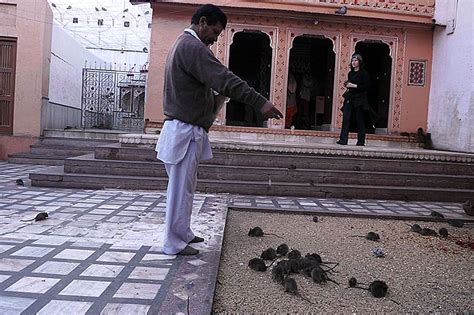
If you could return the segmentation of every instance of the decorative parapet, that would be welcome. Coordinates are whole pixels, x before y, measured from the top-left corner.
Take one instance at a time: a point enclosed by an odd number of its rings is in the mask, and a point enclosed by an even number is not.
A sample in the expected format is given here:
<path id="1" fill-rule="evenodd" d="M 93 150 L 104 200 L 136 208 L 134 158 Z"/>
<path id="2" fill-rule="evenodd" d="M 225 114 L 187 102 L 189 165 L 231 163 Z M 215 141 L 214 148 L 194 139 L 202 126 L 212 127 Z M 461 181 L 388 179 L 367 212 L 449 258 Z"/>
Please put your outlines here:
<path id="1" fill-rule="evenodd" d="M 300 5 L 318 7 L 333 7 L 337 6 L 341 7 L 345 6 L 349 13 L 351 9 L 374 11 L 392 12 L 396 13 L 427 16 L 432 17 L 434 14 L 435 4 L 435 0 L 266 0 L 262 1 L 257 1 L 257 2 L 293 5 Z"/>
<path id="2" fill-rule="evenodd" d="M 431 23 L 435 8 L 435 0 L 264 0 L 260 1 L 250 0 L 237 0 L 233 1 L 223 0 L 213 0 L 214 4 L 224 7 L 242 9 L 258 9 L 261 14 L 265 14 L 264 10 L 283 10 L 291 15 L 291 12 L 310 13 L 358 17 L 366 17 L 378 19 L 398 20 L 403 21 L 421 23 Z M 200 5 L 210 2 L 207 0 L 130 0 L 134 3 L 143 3 L 177 5 L 183 4 L 194 5 Z"/>

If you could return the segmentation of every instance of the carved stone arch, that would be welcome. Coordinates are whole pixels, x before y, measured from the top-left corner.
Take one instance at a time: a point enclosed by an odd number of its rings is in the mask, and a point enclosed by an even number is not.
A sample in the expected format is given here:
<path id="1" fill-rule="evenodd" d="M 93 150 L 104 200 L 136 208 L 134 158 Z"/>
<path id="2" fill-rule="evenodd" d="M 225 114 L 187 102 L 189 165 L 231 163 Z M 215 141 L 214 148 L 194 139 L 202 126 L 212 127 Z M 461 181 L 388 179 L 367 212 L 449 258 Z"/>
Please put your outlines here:
<path id="1" fill-rule="evenodd" d="M 269 26 L 246 24 L 239 24 L 229 23 L 226 28 L 226 36 L 227 40 L 225 58 L 224 65 L 229 66 L 230 48 L 234 39 L 235 34 L 240 32 L 251 31 L 261 32 L 269 37 L 270 41 L 269 45 L 272 49 L 272 64 L 271 68 L 272 78 L 270 84 L 270 90 L 271 92 L 270 97 L 270 101 L 274 102 L 273 101 L 274 94 L 273 89 L 274 84 L 273 75 L 276 68 L 276 49 L 275 44 L 278 40 L 278 28 Z"/>
<path id="2" fill-rule="evenodd" d="M 396 63 L 399 63 L 398 56 L 400 48 L 400 40 L 398 36 L 393 36 L 352 33 L 350 38 L 351 40 L 351 47 L 350 54 L 354 53 L 357 43 L 362 42 L 384 43 L 389 49 L 389 55 L 392 60 L 392 64 L 391 69 L 392 73 L 390 83 L 389 111 L 387 128 L 388 134 L 399 131 L 399 124 L 401 117 L 401 107 L 400 109 L 401 98 L 397 98 L 396 95 L 401 95 L 402 85 L 397 83 L 402 81 L 399 79 L 402 75 L 399 65 Z"/>
<path id="3" fill-rule="evenodd" d="M 396 60 L 396 57 L 398 45 L 398 37 L 392 36 L 371 35 L 367 34 L 352 34 L 351 48 L 351 52 L 354 52 L 356 45 L 360 42 L 365 42 L 382 43 L 387 45 L 389 49 L 389 54 L 392 60 Z"/>
<path id="4" fill-rule="evenodd" d="M 287 42 L 288 44 L 286 52 L 286 59 L 285 76 L 287 79 L 289 68 L 290 50 L 292 49 L 295 38 L 306 35 L 319 36 L 325 39 L 329 39 L 333 44 L 333 51 L 335 55 L 334 74 L 333 99 L 332 109 L 331 128 L 335 128 L 338 110 L 338 95 L 337 91 L 338 87 L 337 80 L 340 74 L 340 61 L 341 41 L 341 32 L 333 31 L 329 31 L 317 29 L 295 28 L 289 27 L 291 28 L 287 28 Z M 284 111 L 286 114 L 286 97 L 283 101 L 283 106 Z M 287 86 L 288 80 L 284 80 L 284 91 L 287 91 Z"/>
<path id="5" fill-rule="evenodd" d="M 260 32 L 268 36 L 270 41 L 270 46 L 272 50 L 271 72 L 272 74 L 270 82 L 270 101 L 274 102 L 275 93 L 274 92 L 274 75 L 276 68 L 276 52 L 278 40 L 278 27 L 274 26 L 268 26 L 253 24 L 246 24 L 228 23 L 224 32 L 222 32 L 218 39 L 216 47 L 213 47 L 213 51 L 216 55 L 216 56 L 224 65 L 229 66 L 230 48 L 233 42 L 235 34 L 246 31 L 253 31 Z M 218 121 L 214 124 L 226 124 L 225 118 L 226 106 L 224 105 L 217 118 Z"/>
<path id="6" fill-rule="evenodd" d="M 230 49 L 230 45 L 232 45 L 234 38 L 235 34 L 236 34 L 240 32 L 252 32 L 252 31 L 256 32 L 260 32 L 265 34 L 269 37 L 270 41 L 270 47 L 275 50 L 274 44 L 275 40 L 276 28 L 262 26 L 260 25 L 256 26 L 246 25 L 231 25 L 227 27 L 229 28 L 227 30 L 229 35 L 228 38 L 229 38 L 228 43 L 228 50 Z"/>

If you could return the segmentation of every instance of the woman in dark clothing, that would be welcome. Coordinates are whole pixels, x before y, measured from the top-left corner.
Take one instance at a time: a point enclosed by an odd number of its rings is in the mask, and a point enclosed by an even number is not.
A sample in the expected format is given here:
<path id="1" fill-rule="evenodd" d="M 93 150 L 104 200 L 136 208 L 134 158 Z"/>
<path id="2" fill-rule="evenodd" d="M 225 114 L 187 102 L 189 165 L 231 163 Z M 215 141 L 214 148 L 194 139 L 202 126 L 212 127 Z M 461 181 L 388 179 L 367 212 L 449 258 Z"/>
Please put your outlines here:
<path id="1" fill-rule="evenodd" d="M 356 119 L 358 135 L 357 146 L 365 146 L 365 135 L 366 133 L 364 113 L 370 109 L 367 98 L 367 91 L 370 85 L 369 75 L 363 67 L 363 61 L 361 55 L 357 54 L 354 54 L 351 59 L 351 70 L 348 74 L 348 80 L 344 83 L 347 90 L 344 94 L 344 104 L 342 108 L 343 114 L 343 121 L 340 138 L 336 143 L 343 145 L 347 145 L 350 125 L 351 115 L 354 114 Z"/>

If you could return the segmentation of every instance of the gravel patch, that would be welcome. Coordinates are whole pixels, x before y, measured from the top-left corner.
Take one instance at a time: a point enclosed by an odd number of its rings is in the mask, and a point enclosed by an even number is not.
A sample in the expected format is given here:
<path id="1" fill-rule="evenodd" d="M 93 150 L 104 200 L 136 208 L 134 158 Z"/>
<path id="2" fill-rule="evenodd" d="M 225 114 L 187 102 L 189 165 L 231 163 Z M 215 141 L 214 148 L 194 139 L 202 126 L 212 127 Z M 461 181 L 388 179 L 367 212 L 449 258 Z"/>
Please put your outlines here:
<path id="1" fill-rule="evenodd" d="M 315 223 L 312 215 L 277 214 L 239 211 L 231 210 L 228 215 L 213 307 L 214 313 L 301 313 L 316 312 L 320 313 L 377 312 L 437 312 L 446 313 L 474 311 L 473 292 L 474 276 L 473 251 L 455 244 L 456 240 L 474 240 L 472 224 L 459 228 L 452 227 L 445 223 L 350 218 L 319 216 L 319 222 Z M 299 249 L 303 255 L 307 253 L 319 253 L 324 261 L 340 262 L 336 273 L 330 277 L 341 285 L 332 283 L 318 284 L 300 274 L 291 276 L 297 281 L 299 293 L 315 304 L 310 304 L 299 297 L 284 292 L 283 286 L 271 280 L 271 271 L 257 272 L 248 268 L 248 260 L 260 256 L 261 252 L 269 247 L 275 248 L 284 242 L 292 249 Z M 367 284 L 375 280 L 384 280 L 389 286 L 387 298 L 374 298 L 368 291 L 348 288 L 349 277 L 356 277 L 358 281 Z M 409 231 L 409 224 L 416 223 L 436 231 L 445 226 L 451 234 L 448 238 L 426 237 Z M 264 232 L 279 234 L 282 238 L 269 235 L 258 238 L 247 236 L 248 230 L 259 225 Z M 380 234 L 381 242 L 374 242 L 351 235 L 366 235 L 370 231 Z M 387 255 L 383 258 L 377 258 L 371 253 L 374 247 L 382 247 Z M 395 300 L 399 305 L 390 300 Z"/>

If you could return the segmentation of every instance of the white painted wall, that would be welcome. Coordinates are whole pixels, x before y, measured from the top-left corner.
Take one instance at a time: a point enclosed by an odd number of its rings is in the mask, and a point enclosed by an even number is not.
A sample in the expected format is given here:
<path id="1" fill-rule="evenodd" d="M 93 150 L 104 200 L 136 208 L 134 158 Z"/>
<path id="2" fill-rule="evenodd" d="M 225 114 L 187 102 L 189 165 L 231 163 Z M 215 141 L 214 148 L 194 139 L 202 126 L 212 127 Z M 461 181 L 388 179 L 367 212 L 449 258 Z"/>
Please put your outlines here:
<path id="1" fill-rule="evenodd" d="M 120 51 L 116 51 L 103 49 L 87 49 L 94 54 L 104 60 L 109 64 L 120 66 L 120 68 L 128 70 L 135 65 L 135 69 L 136 71 L 140 70 L 140 66 L 144 65 L 148 60 L 148 53 L 140 52 L 128 52 L 126 51 L 122 53 Z"/>
<path id="2" fill-rule="evenodd" d="M 447 25 L 447 28 L 436 27 L 434 33 L 433 62 L 428 121 L 428 131 L 431 132 L 434 146 L 439 149 L 474 153 L 474 36 L 474 27 L 473 20 L 474 0 L 443 0 L 436 2 L 435 18 L 438 23 Z M 454 31 L 449 35 L 452 30 L 453 22 L 455 26 Z"/>
<path id="3" fill-rule="evenodd" d="M 53 29 L 51 55 L 50 76 L 49 101 L 53 103 L 81 109 L 82 75 L 82 70 L 87 60 L 88 64 L 95 62 L 102 65 L 105 62 L 86 49 L 67 33 L 59 23 L 54 22 Z"/>

